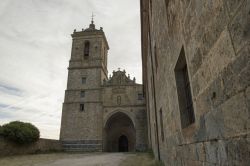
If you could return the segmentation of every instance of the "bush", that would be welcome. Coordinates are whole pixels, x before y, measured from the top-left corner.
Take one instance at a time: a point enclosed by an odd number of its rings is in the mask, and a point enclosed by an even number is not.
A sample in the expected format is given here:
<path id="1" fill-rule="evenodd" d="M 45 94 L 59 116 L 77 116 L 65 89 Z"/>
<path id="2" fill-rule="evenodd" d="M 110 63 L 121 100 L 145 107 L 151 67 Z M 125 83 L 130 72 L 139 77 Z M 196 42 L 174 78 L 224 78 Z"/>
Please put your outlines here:
<path id="1" fill-rule="evenodd" d="M 0 138 L 2 136 L 3 130 L 2 126 L 0 124 Z"/>
<path id="2" fill-rule="evenodd" d="M 28 144 L 34 142 L 35 142 L 39 139 L 40 135 L 40 134 L 39 130 L 35 126 L 30 123 L 26 123 L 18 121 L 15 121 L 11 122 L 2 126 L 2 134 L 4 138 L 10 141 L 20 144 Z"/>

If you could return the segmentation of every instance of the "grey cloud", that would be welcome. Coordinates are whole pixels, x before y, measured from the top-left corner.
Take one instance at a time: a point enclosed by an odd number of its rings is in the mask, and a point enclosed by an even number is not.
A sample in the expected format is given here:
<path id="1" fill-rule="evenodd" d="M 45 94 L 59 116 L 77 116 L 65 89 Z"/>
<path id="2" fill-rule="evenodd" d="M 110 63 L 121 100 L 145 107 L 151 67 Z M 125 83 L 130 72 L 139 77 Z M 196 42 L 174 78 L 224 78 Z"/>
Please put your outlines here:
<path id="1" fill-rule="evenodd" d="M 92 11 L 95 15 L 95 21 L 96 27 L 103 27 L 109 43 L 110 47 L 108 63 L 108 69 L 110 74 L 119 67 L 126 70 L 131 76 L 137 78 L 137 82 L 141 82 L 140 41 L 139 1 L 129 0 L 21 0 L 1 0 L 0 9 L 0 79 L 4 86 L 0 86 L 0 99 L 2 107 L 0 105 L 0 124 L 13 120 L 21 120 L 31 122 L 38 126 L 41 131 L 42 137 L 53 138 L 58 138 L 59 134 L 61 112 L 64 95 L 64 91 L 66 87 L 68 61 L 70 57 L 72 40 L 70 35 L 74 29 L 79 29 L 86 28 L 90 22 Z M 15 94 L 21 94 L 21 96 L 15 96 Z M 19 108 L 15 110 L 10 110 L 13 108 Z"/>
<path id="2" fill-rule="evenodd" d="M 0 92 L 10 94 L 10 95 L 21 96 L 22 95 L 22 91 L 20 89 L 6 85 L 4 85 L 4 84 L 0 82 Z"/>

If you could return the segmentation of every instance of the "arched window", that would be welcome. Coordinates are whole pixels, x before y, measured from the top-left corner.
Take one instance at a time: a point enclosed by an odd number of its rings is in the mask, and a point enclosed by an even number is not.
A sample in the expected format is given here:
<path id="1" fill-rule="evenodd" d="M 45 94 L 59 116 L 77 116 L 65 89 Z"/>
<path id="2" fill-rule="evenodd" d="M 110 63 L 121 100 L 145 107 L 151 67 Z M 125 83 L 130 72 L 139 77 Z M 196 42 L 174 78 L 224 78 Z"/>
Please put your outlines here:
<path id="1" fill-rule="evenodd" d="M 88 59 L 89 55 L 90 46 L 90 42 L 88 41 L 86 41 L 84 45 L 84 59 Z"/>

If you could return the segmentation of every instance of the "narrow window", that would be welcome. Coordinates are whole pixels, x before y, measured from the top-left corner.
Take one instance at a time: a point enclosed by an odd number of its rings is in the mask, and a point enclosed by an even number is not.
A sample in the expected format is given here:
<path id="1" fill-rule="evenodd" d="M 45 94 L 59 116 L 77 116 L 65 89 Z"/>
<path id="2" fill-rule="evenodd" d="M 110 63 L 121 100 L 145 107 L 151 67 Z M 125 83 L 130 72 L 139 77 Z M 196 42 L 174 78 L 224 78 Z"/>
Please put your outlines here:
<path id="1" fill-rule="evenodd" d="M 158 59 L 157 48 L 155 44 L 154 48 L 154 52 L 155 62 L 156 72 L 158 68 Z"/>
<path id="2" fill-rule="evenodd" d="M 182 48 L 181 52 L 177 61 L 177 63 L 175 67 L 175 74 L 177 90 L 179 105 L 180 112 L 181 124 L 182 128 L 188 127 L 190 125 L 195 122 L 195 117 L 193 107 L 193 103 L 192 98 L 190 85 L 188 71 L 185 55 L 184 49 Z"/>
<path id="3" fill-rule="evenodd" d="M 82 77 L 82 84 L 86 84 L 86 77 Z"/>
<path id="4" fill-rule="evenodd" d="M 121 105 L 121 96 L 117 96 L 117 104 L 120 105 Z"/>
<path id="5" fill-rule="evenodd" d="M 160 110 L 160 121 L 161 133 L 161 137 L 163 143 L 164 140 L 164 133 L 163 124 L 163 120 L 162 107 Z"/>
<path id="6" fill-rule="evenodd" d="M 89 55 L 90 46 L 90 42 L 88 41 L 86 41 L 84 45 L 84 59 L 88 59 Z"/>
<path id="7" fill-rule="evenodd" d="M 169 2 L 169 0 L 165 0 L 165 2 L 166 10 L 167 10 Z"/>
<path id="8" fill-rule="evenodd" d="M 85 97 L 85 91 L 81 91 L 80 93 L 80 97 L 83 98 Z"/>
<path id="9" fill-rule="evenodd" d="M 85 111 L 84 104 L 80 104 L 80 111 L 83 111 L 81 112 Z"/>
<path id="10" fill-rule="evenodd" d="M 157 131 L 156 125 L 154 122 L 154 129 L 155 139 L 155 143 L 157 146 L 157 136 L 156 129 Z"/>
<path id="11" fill-rule="evenodd" d="M 138 93 L 138 100 L 143 100 L 143 94 L 142 93 Z"/>
<path id="12" fill-rule="evenodd" d="M 152 0 L 150 0 L 150 13 L 152 16 Z"/>

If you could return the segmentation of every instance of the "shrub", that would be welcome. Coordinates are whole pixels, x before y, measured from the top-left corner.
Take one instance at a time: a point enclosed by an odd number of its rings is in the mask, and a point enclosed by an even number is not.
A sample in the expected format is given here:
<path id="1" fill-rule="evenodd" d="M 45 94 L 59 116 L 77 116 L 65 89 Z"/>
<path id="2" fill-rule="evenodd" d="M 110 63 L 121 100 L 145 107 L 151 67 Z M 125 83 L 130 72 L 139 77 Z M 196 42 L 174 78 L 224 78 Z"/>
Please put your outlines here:
<path id="1" fill-rule="evenodd" d="M 0 126 L 0 138 L 2 135 L 3 129 L 1 125 Z"/>
<path id="2" fill-rule="evenodd" d="M 20 144 L 28 144 L 34 142 L 38 140 L 40 136 L 40 134 L 39 130 L 35 126 L 30 123 L 26 123 L 18 121 L 14 121 L 12 122 L 11 122 L 2 126 L 2 134 L 4 138 L 10 141 Z"/>

